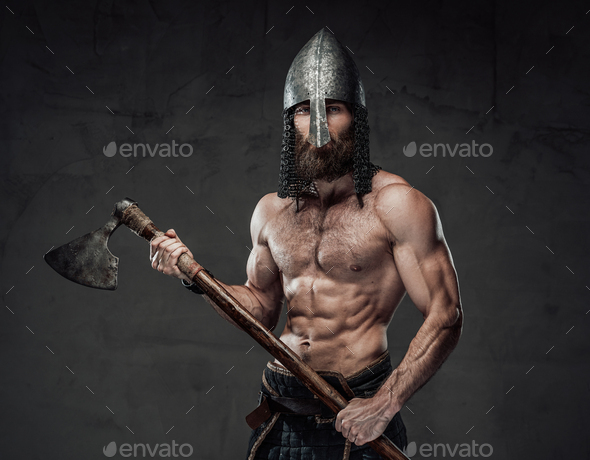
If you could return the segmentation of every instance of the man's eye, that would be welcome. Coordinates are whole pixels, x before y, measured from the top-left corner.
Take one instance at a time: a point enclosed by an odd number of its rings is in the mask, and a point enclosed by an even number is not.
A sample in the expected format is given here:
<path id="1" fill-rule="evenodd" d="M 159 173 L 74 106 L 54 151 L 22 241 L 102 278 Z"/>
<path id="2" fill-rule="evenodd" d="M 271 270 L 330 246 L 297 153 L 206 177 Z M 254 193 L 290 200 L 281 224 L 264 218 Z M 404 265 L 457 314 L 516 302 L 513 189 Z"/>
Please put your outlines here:
<path id="1" fill-rule="evenodd" d="M 305 111 L 309 111 L 309 108 L 307 107 L 301 107 L 296 110 L 296 113 L 305 113 Z"/>
<path id="2" fill-rule="evenodd" d="M 337 109 L 334 111 L 338 112 L 336 111 L 340 111 L 340 108 L 337 106 L 332 106 L 328 108 L 330 112 L 331 111 L 333 110 L 331 109 Z"/>

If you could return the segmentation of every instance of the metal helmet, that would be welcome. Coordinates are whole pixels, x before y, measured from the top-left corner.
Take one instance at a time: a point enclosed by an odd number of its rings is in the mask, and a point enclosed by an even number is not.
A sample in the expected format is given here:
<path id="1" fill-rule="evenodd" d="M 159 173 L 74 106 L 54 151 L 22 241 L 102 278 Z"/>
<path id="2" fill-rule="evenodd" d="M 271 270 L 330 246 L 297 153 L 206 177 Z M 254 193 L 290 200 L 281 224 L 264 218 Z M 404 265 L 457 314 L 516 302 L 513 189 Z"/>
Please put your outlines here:
<path id="1" fill-rule="evenodd" d="M 327 29 L 323 28 L 314 35 L 299 52 L 292 63 L 288 72 L 284 90 L 283 113 L 283 135 L 278 190 L 278 198 L 293 198 L 297 201 L 296 211 L 299 211 L 299 197 L 304 192 L 315 194 L 315 186 L 310 179 L 299 177 L 296 170 L 295 148 L 296 138 L 296 128 L 294 124 L 295 105 L 310 100 L 310 130 L 307 140 L 318 149 L 330 141 L 326 112 L 325 98 L 349 102 L 353 112 L 354 138 L 354 154 L 353 179 L 359 205 L 363 206 L 362 196 L 372 190 L 372 177 L 382 168 L 370 162 L 369 151 L 369 128 L 364 89 L 357 66 L 342 44 Z"/>
<path id="2" fill-rule="evenodd" d="M 285 82 L 283 108 L 286 109 L 306 100 L 310 100 L 310 119 L 309 142 L 319 148 L 326 144 L 331 140 L 328 128 L 326 113 L 325 98 L 334 99 L 365 106 L 365 92 L 357 66 L 346 50 L 333 34 L 323 28 L 315 34 L 297 54 L 291 65 Z"/>

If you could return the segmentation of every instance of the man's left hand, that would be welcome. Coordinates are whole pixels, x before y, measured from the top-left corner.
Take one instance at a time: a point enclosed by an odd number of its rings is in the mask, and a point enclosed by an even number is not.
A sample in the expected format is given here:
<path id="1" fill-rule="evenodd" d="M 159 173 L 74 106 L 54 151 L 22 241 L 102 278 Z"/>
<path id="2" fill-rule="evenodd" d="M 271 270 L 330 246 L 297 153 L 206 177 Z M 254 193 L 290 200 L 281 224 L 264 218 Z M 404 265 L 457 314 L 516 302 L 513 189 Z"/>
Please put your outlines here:
<path id="1" fill-rule="evenodd" d="M 335 429 L 343 434 L 343 436 L 355 444 L 360 446 L 377 438 L 382 434 L 393 417 L 399 410 L 399 408 L 394 408 L 390 397 L 382 393 L 378 393 L 371 398 L 355 398 L 349 401 L 349 405 L 338 413 L 335 422 Z"/>

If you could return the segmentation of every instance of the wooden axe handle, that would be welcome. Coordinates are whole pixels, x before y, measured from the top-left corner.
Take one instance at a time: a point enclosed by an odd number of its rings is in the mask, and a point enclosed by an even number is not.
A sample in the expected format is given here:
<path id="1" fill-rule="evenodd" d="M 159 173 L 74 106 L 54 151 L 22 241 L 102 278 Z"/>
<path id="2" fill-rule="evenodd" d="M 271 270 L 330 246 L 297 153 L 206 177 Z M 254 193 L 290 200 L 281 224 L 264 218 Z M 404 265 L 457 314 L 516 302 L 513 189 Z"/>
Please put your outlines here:
<path id="1" fill-rule="evenodd" d="M 297 377 L 323 402 L 333 411 L 337 413 L 348 405 L 347 401 L 336 389 L 329 384 L 296 354 L 281 341 L 234 298 L 231 294 L 187 254 L 183 253 L 180 257 L 177 265 L 182 273 L 186 275 L 201 288 L 206 295 L 212 300 L 247 333 Z M 123 212 L 121 222 L 138 235 L 149 241 L 164 234 L 153 223 L 134 203 Z M 386 436 L 382 435 L 368 444 L 384 458 L 394 460 L 410 460 Z"/>

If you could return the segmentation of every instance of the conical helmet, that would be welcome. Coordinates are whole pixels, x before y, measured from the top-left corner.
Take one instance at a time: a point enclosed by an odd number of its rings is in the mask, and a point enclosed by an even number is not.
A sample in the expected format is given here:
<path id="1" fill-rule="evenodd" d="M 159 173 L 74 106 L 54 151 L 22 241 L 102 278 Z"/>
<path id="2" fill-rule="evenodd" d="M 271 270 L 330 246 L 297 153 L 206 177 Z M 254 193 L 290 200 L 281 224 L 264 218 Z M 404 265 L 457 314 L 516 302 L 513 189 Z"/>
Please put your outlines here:
<path id="1" fill-rule="evenodd" d="M 306 44 L 299 52 L 291 65 L 285 82 L 283 108 L 286 109 L 306 100 L 310 100 L 310 121 L 309 142 L 319 148 L 326 144 L 330 141 L 326 113 L 325 98 L 332 99 L 365 105 L 365 92 L 357 66 L 347 51 L 331 32 L 322 27 Z"/>
<path id="2" fill-rule="evenodd" d="M 296 168 L 295 148 L 297 133 L 294 123 L 295 105 L 310 100 L 310 125 L 308 141 L 318 149 L 330 141 L 326 111 L 325 99 L 333 99 L 350 103 L 353 112 L 354 140 L 353 179 L 356 193 L 362 208 L 362 195 L 372 191 L 372 178 L 381 168 L 370 162 L 368 113 L 365 104 L 365 93 L 358 69 L 345 47 L 325 27 L 313 36 L 297 54 L 289 69 L 284 89 L 283 112 L 283 136 L 278 191 L 278 198 L 293 198 L 297 201 L 296 211 L 299 211 L 299 196 L 305 192 L 314 194 L 314 184 L 310 179 L 299 177 Z"/>

